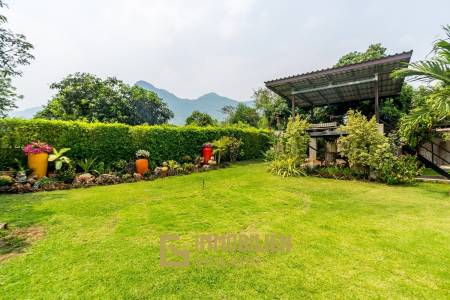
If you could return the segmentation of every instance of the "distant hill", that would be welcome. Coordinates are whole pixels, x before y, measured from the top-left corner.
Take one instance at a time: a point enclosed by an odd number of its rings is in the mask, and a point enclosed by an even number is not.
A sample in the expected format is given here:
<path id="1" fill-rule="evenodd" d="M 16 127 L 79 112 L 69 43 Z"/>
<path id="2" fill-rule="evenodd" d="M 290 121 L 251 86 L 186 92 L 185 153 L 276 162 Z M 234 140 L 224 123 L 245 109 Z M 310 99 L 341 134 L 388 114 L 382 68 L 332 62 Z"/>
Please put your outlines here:
<path id="1" fill-rule="evenodd" d="M 239 102 L 212 92 L 204 95 L 196 99 L 181 98 L 166 90 L 158 88 L 145 81 L 139 81 L 135 84 L 143 88 L 154 92 L 167 103 L 169 108 L 174 112 L 174 118 L 169 121 L 169 123 L 181 125 L 185 124 L 185 119 L 195 110 L 207 113 L 215 119 L 220 121 L 224 120 L 226 116 L 221 111 L 222 108 L 227 105 L 236 106 Z M 19 117 L 27 119 L 31 119 L 42 107 L 33 107 L 14 111 L 8 114 L 11 117 Z M 247 101 L 242 103 L 250 106 L 254 105 L 254 101 Z"/>
<path id="2" fill-rule="evenodd" d="M 175 117 L 169 121 L 170 123 L 177 124 L 184 124 L 187 117 L 195 110 L 207 113 L 216 119 L 220 121 L 224 120 L 226 116 L 221 111 L 222 108 L 227 105 L 236 106 L 239 102 L 212 92 L 204 95 L 196 99 L 181 98 L 166 90 L 158 88 L 145 81 L 139 81 L 135 84 L 143 88 L 154 92 L 167 103 L 169 107 L 174 113 Z M 249 106 L 253 106 L 253 101 L 242 102 Z"/>
<path id="3" fill-rule="evenodd" d="M 36 113 L 42 109 L 42 107 L 40 106 L 38 107 L 33 107 L 21 110 L 19 110 L 13 111 L 8 114 L 10 118 L 11 117 L 14 117 L 27 119 L 31 119 Z"/>

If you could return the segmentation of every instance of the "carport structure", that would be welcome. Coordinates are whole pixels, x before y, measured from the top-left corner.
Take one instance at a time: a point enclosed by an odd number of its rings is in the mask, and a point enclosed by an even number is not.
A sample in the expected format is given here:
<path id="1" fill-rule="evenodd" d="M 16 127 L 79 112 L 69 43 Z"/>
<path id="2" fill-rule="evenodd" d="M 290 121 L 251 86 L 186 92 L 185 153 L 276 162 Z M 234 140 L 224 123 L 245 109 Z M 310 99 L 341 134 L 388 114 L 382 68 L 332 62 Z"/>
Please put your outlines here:
<path id="1" fill-rule="evenodd" d="M 308 108 L 348 102 L 370 100 L 374 100 L 374 114 L 378 122 L 380 121 L 379 114 L 379 103 L 381 99 L 396 96 L 400 94 L 403 83 L 403 79 L 394 79 L 390 76 L 393 70 L 403 67 L 410 61 L 412 55 L 412 51 L 387 56 L 379 59 L 338 67 L 329 68 L 273 80 L 265 82 L 266 87 L 282 97 L 288 101 L 294 114 L 296 105 L 303 108 Z"/>

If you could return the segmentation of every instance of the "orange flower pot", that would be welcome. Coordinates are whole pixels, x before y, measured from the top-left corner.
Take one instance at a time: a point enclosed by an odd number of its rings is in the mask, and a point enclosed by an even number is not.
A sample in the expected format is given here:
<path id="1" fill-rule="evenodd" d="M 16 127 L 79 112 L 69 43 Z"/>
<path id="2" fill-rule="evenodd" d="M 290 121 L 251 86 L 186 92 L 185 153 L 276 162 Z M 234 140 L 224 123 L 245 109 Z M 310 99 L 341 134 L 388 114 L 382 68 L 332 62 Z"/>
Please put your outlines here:
<path id="1" fill-rule="evenodd" d="M 148 160 L 146 159 L 137 159 L 135 162 L 136 168 L 136 172 L 142 175 L 149 170 L 148 164 Z"/>
<path id="2" fill-rule="evenodd" d="M 28 153 L 28 166 L 38 178 L 41 178 L 47 175 L 48 161 L 48 154 L 46 153 L 40 153 L 34 154 L 30 153 L 29 155 Z"/>

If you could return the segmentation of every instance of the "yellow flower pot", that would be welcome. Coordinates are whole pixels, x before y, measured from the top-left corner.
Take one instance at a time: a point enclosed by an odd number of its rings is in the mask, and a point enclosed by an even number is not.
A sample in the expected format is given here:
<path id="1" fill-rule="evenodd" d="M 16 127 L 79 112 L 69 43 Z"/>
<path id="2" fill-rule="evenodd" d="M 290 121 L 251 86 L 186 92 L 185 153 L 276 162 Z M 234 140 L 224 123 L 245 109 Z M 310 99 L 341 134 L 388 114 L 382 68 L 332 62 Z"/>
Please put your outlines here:
<path id="1" fill-rule="evenodd" d="M 28 153 L 28 166 L 38 178 L 41 178 L 47 175 L 48 159 L 48 154 L 46 153 L 40 153 L 34 154 L 30 153 L 29 155 Z"/>

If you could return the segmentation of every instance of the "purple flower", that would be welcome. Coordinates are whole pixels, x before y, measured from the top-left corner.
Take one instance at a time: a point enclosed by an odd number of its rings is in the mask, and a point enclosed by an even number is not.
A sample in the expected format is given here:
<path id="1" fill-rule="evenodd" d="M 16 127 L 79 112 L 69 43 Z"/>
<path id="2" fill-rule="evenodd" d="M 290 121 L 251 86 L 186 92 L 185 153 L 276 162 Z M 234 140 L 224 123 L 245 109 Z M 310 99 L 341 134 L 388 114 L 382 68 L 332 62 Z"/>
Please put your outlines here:
<path id="1" fill-rule="evenodd" d="M 24 146 L 23 151 L 26 155 L 31 154 L 47 153 L 51 153 L 53 149 L 52 146 L 48 145 L 47 143 L 39 142 L 33 142 L 30 144 L 28 144 Z"/>

